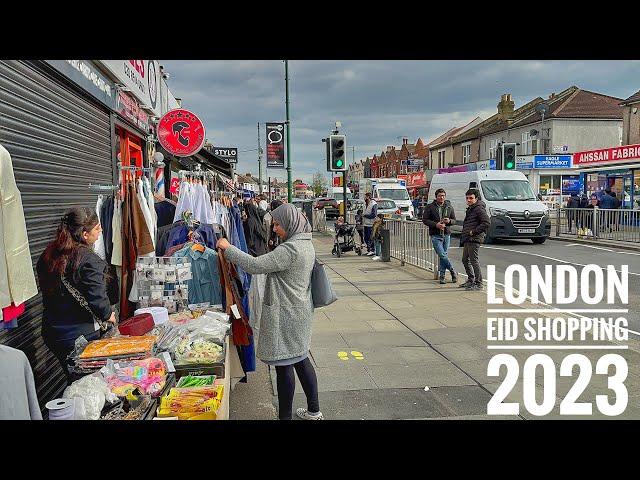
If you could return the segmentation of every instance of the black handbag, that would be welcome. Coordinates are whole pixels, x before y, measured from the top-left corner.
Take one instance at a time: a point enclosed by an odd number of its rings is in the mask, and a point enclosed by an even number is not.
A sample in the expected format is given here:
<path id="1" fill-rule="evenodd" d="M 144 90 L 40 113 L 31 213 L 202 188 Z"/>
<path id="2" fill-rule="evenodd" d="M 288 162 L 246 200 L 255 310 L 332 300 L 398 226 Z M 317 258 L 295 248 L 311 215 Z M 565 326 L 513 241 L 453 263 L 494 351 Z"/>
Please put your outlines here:
<path id="1" fill-rule="evenodd" d="M 110 322 L 99 319 L 91 309 L 87 301 L 81 293 L 66 279 L 64 275 L 61 275 L 61 279 L 62 283 L 74 299 L 86 310 L 91 314 L 94 321 L 99 325 L 102 332 L 105 332 L 114 325 Z"/>
<path id="2" fill-rule="evenodd" d="M 311 280 L 311 291 L 314 308 L 318 308 L 330 305 L 335 302 L 338 298 L 326 273 L 323 263 L 319 262 L 316 257 L 312 271 Z"/>

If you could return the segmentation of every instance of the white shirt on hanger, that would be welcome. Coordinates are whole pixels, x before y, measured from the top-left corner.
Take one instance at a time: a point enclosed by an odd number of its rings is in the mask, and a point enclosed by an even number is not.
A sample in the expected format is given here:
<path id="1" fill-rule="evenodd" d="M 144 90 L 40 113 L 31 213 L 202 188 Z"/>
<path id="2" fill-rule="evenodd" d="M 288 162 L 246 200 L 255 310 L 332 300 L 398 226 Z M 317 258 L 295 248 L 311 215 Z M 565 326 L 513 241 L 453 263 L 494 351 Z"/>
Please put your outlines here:
<path id="1" fill-rule="evenodd" d="M 111 260 L 112 265 L 118 266 L 122 266 L 122 217 L 121 202 L 116 195 L 114 198 L 114 211 L 112 223 L 113 250 Z"/>
<path id="2" fill-rule="evenodd" d="M 96 242 L 94 243 L 93 248 L 95 252 L 102 260 L 106 260 L 105 242 L 104 237 L 102 232 L 101 232 Z M 104 200 L 103 196 L 99 195 L 97 200 L 96 207 L 96 212 L 100 220 L 100 213 Z"/>

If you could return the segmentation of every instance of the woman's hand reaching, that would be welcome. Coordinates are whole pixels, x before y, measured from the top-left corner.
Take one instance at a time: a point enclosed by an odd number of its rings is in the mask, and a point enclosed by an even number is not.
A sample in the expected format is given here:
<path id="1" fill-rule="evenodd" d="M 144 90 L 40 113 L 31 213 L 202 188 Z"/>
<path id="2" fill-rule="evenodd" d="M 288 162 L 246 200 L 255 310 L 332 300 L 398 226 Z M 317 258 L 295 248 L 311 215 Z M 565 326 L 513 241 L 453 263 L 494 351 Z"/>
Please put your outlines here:
<path id="1" fill-rule="evenodd" d="M 216 247 L 224 251 L 225 250 L 232 245 L 224 238 L 220 238 L 222 239 L 219 239 L 216 245 Z"/>

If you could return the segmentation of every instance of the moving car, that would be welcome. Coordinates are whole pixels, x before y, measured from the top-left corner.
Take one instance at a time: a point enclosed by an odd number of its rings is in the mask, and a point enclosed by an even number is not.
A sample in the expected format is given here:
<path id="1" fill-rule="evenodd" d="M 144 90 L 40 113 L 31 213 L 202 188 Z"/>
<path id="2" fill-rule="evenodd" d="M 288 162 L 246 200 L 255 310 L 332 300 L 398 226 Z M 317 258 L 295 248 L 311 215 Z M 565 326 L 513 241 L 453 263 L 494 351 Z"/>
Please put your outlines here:
<path id="1" fill-rule="evenodd" d="M 389 218 L 400 217 L 403 213 L 394 200 L 390 199 L 384 199 L 378 198 L 373 200 L 377 203 L 377 210 L 378 214 L 383 214 L 385 218 Z"/>
<path id="2" fill-rule="evenodd" d="M 466 191 L 470 188 L 477 188 L 480 192 L 480 197 L 486 205 L 487 211 L 491 219 L 491 224 L 486 237 L 486 244 L 495 239 L 531 239 L 533 243 L 540 244 L 544 243 L 551 233 L 551 224 L 547 206 L 542 202 L 538 200 L 524 174 L 518 171 L 492 170 L 480 170 L 471 172 L 435 174 L 430 185 L 430 192 L 434 192 L 439 188 L 444 188 L 458 219 L 462 221 L 467 207 L 465 197 Z M 461 225 L 451 226 L 453 232 L 461 232 Z"/>
<path id="3" fill-rule="evenodd" d="M 338 203 L 335 198 L 325 197 L 321 197 L 315 199 L 313 203 L 313 209 L 325 209 L 325 214 L 327 219 L 334 219 L 339 216 Z"/>

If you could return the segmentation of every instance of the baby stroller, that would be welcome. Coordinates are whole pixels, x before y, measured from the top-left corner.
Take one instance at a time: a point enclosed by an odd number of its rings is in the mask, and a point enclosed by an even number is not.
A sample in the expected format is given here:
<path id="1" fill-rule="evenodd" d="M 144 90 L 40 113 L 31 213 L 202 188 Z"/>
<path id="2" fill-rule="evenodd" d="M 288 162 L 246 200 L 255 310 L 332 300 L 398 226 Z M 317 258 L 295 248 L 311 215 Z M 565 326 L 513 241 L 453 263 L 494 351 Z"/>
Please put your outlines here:
<path id="1" fill-rule="evenodd" d="M 358 255 L 362 255 L 362 250 L 360 246 L 356 244 L 355 239 L 356 229 L 355 225 L 343 224 L 335 223 L 335 239 L 333 248 L 331 253 L 339 258 L 343 252 L 355 251 Z"/>

